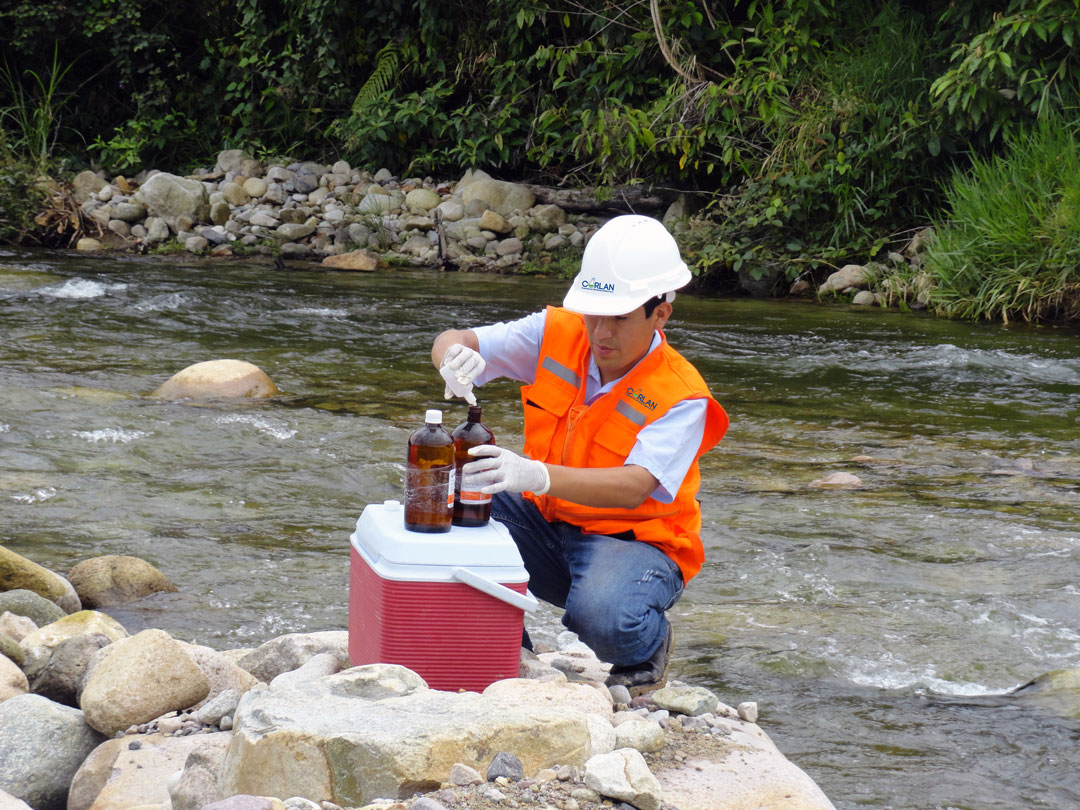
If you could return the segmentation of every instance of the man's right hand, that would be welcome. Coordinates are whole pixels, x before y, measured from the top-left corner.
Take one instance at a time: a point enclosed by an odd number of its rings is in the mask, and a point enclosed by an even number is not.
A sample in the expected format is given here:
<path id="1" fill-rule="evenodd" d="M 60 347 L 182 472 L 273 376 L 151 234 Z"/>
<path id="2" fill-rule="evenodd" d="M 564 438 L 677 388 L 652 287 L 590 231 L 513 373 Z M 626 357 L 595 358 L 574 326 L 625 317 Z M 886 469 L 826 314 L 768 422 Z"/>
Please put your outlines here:
<path id="1" fill-rule="evenodd" d="M 440 373 L 446 383 L 445 398 L 449 399 L 455 396 L 463 397 L 471 405 L 477 404 L 473 389 L 473 382 L 483 371 L 486 365 L 482 356 L 476 351 L 460 343 L 455 343 L 448 348 L 443 356 Z"/>

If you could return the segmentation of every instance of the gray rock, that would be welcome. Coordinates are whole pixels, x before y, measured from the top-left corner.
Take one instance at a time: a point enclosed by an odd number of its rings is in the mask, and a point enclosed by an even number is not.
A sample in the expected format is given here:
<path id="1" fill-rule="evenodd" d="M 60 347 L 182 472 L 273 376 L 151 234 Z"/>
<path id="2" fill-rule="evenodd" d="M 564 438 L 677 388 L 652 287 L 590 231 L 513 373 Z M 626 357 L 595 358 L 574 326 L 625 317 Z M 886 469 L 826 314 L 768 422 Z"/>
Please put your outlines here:
<path id="1" fill-rule="evenodd" d="M 269 182 L 276 182 L 287 183 L 292 180 L 295 173 L 285 167 L 277 166 L 273 166 L 268 169 L 265 175 L 265 179 Z"/>
<path id="2" fill-rule="evenodd" d="M 166 173 L 158 173 L 148 179 L 133 196 L 133 200 L 145 205 L 149 216 L 159 217 L 163 219 L 176 231 L 183 230 L 198 222 L 206 222 L 209 218 L 209 200 L 207 192 L 202 183 Z"/>
<path id="3" fill-rule="evenodd" d="M 282 208 L 277 214 L 278 218 L 281 223 L 292 224 L 302 224 L 307 222 L 311 215 L 311 209 L 303 207 Z"/>
<path id="4" fill-rule="evenodd" d="M 86 724 L 81 711 L 58 704 L 38 695 L 26 694 L 13 697 L 0 704 L 0 789 L 24 801 L 36 810 L 65 810 L 70 782 L 82 762 L 104 738 Z"/>
<path id="5" fill-rule="evenodd" d="M 505 216 L 515 210 L 524 212 L 535 204 L 535 194 L 523 185 L 493 179 L 482 170 L 470 171 L 459 182 L 462 200 L 468 212 L 470 203 L 476 200 L 484 201 L 489 208 Z"/>
<path id="6" fill-rule="evenodd" d="M 269 189 L 268 183 L 260 177 L 249 177 L 243 184 L 243 190 L 252 198 L 257 199 L 263 197 Z"/>
<path id="7" fill-rule="evenodd" d="M 511 781 L 520 781 L 524 775 L 523 763 L 517 756 L 508 752 L 498 752 L 486 770 L 486 781 L 493 782 L 501 776 Z"/>
<path id="8" fill-rule="evenodd" d="M 852 304 L 856 306 L 872 306 L 876 303 L 877 299 L 874 293 L 867 290 L 862 290 L 857 293 L 852 300 Z"/>
<path id="9" fill-rule="evenodd" d="M 719 704 L 718 698 L 710 691 L 703 687 L 680 685 L 665 687 L 653 693 L 651 697 L 657 707 L 682 714 L 693 716 L 714 712 Z"/>
<path id="10" fill-rule="evenodd" d="M 284 242 L 279 248 L 282 255 L 288 257 L 305 257 L 311 255 L 312 249 L 309 245 L 295 242 Z"/>
<path id="11" fill-rule="evenodd" d="M 9 611 L 14 614 L 30 618 L 38 627 L 42 627 L 60 619 L 67 615 L 63 609 L 53 602 L 28 589 L 15 589 L 7 591 L 0 592 L 0 613 Z"/>
<path id="12" fill-rule="evenodd" d="M 145 206 L 139 203 L 127 202 L 118 202 L 113 207 L 113 218 L 129 223 L 137 222 L 144 219 L 147 214 L 147 210 Z"/>
<path id="13" fill-rule="evenodd" d="M 585 782 L 587 786 L 604 796 L 628 802 L 640 810 L 660 810 L 662 793 L 660 784 L 650 770 L 641 753 L 634 749 L 621 749 L 590 758 L 585 767 Z"/>
<path id="14" fill-rule="evenodd" d="M 239 171 L 246 161 L 253 161 L 253 158 L 243 150 L 236 149 L 222 151 L 218 154 L 216 165 L 217 170 L 224 172 L 235 172 Z"/>
<path id="15" fill-rule="evenodd" d="M 550 251 L 559 249 L 563 247 L 567 244 L 567 238 L 557 233 L 548 233 L 543 240 L 543 248 Z"/>
<path id="16" fill-rule="evenodd" d="M 227 182 L 222 185 L 220 190 L 223 195 L 226 202 L 232 206 L 239 206 L 246 205 L 250 200 L 250 196 L 241 185 L 234 182 Z"/>
<path id="17" fill-rule="evenodd" d="M 221 719 L 234 713 L 239 703 L 240 693 L 234 689 L 226 689 L 206 703 L 194 713 L 195 719 L 202 724 L 211 726 L 218 725 Z"/>
<path id="18" fill-rule="evenodd" d="M 191 253 L 199 254 L 205 252 L 209 245 L 208 240 L 201 236 L 191 236 L 184 240 L 184 244 L 185 250 Z"/>
<path id="19" fill-rule="evenodd" d="M 568 224 L 565 212 L 555 204 L 546 204 L 533 207 L 529 212 L 531 220 L 531 226 L 532 230 L 543 233 L 557 232 L 562 226 Z"/>
<path id="20" fill-rule="evenodd" d="M 150 243 L 157 243 L 168 240 L 170 235 L 170 230 L 168 224 L 164 219 L 157 217 L 148 217 L 145 222 L 146 232 L 146 241 Z"/>
<path id="21" fill-rule="evenodd" d="M 305 238 L 315 232 L 315 226 L 305 223 L 288 223 L 286 222 L 277 227 L 275 234 L 277 238 L 283 241 L 290 242 Z"/>
<path id="22" fill-rule="evenodd" d="M 210 206 L 210 220 L 216 225 L 223 225 L 229 221 L 231 213 L 230 204 L 224 200 L 212 202 Z"/>
<path id="23" fill-rule="evenodd" d="M 249 223 L 254 226 L 258 226 L 270 228 L 276 228 L 280 223 L 278 219 L 270 213 L 265 211 L 257 211 L 249 218 Z"/>
<path id="24" fill-rule="evenodd" d="M 80 203 L 86 202 L 90 198 L 90 194 L 99 192 L 107 186 L 106 182 L 91 171 L 86 170 L 76 174 L 72 180 L 73 190 L 73 195 L 76 201 Z"/>
<path id="25" fill-rule="evenodd" d="M 325 631 L 307 634 L 287 634 L 266 642 L 237 661 L 238 665 L 263 682 L 268 683 L 282 673 L 296 669 L 318 654 L 329 652 L 337 657 L 342 666 L 349 666 L 348 651 L 348 631 Z"/>
<path id="26" fill-rule="evenodd" d="M 274 810 L 274 802 L 271 798 L 246 794 L 235 794 L 203 807 L 202 810 Z"/>
<path id="27" fill-rule="evenodd" d="M 80 684 L 93 656 L 98 650 L 111 643 L 111 638 L 99 633 L 90 633 L 66 638 L 53 648 L 50 655 L 36 660 L 32 665 L 27 667 L 27 674 L 31 691 L 56 702 L 73 707 L 77 707 L 77 697 Z"/>
<path id="28" fill-rule="evenodd" d="M 215 227 L 201 226 L 196 226 L 196 234 L 206 239 L 209 244 L 218 245 L 223 244 L 229 241 L 225 231 L 217 229 L 223 226 L 219 225 Z M 171 590 L 175 592 L 175 587 Z"/>
<path id="29" fill-rule="evenodd" d="M 434 211 L 439 217 L 442 222 L 455 222 L 461 219 L 465 216 L 465 207 L 460 198 L 452 197 L 439 204 Z"/>
<path id="30" fill-rule="evenodd" d="M 615 727 L 615 749 L 630 748 L 647 753 L 661 750 L 665 744 L 664 731 L 658 722 L 641 720 L 623 723 Z"/>
<path id="31" fill-rule="evenodd" d="M 515 237 L 512 237 L 498 242 L 495 249 L 496 254 L 500 256 L 506 256 L 520 253 L 524 250 L 524 246 L 521 240 Z"/>
<path id="32" fill-rule="evenodd" d="M 296 193 L 307 194 L 319 188 L 319 177 L 312 173 L 305 172 L 295 174 L 291 180 L 285 184 L 285 189 Z"/>
<path id="33" fill-rule="evenodd" d="M 481 784 L 485 781 L 482 775 L 476 769 L 461 763 L 455 763 L 451 768 L 448 780 L 451 784 L 458 786 L 472 786 Z"/>
<path id="34" fill-rule="evenodd" d="M 172 802 L 172 810 L 197 810 L 212 803 L 220 801 L 223 797 L 217 783 L 224 763 L 227 747 L 232 735 L 227 733 L 205 735 L 203 744 L 189 754 L 179 777 L 168 789 Z"/>
<path id="35" fill-rule="evenodd" d="M 337 655 L 333 653 L 321 653 L 314 656 L 297 669 L 282 673 L 274 678 L 269 685 L 272 690 L 281 690 L 295 687 L 301 683 L 334 674 L 340 671 L 341 663 Z"/>
<path id="36" fill-rule="evenodd" d="M 818 295 L 838 292 L 851 287 L 861 288 L 868 286 L 870 279 L 870 274 L 865 266 L 853 264 L 849 264 L 842 267 L 837 271 L 829 275 L 825 282 L 818 289 Z"/>

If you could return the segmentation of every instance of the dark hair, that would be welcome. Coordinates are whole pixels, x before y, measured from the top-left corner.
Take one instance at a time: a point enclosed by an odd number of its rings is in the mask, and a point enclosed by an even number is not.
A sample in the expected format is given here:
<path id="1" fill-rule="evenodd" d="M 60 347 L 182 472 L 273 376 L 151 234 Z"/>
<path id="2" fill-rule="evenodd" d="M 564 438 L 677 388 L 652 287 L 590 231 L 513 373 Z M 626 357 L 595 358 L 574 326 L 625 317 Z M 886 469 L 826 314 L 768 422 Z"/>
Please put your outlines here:
<path id="1" fill-rule="evenodd" d="M 650 318 L 656 308 L 661 303 L 666 300 L 666 294 L 660 294 L 646 301 L 644 305 L 644 314 L 646 318 Z"/>

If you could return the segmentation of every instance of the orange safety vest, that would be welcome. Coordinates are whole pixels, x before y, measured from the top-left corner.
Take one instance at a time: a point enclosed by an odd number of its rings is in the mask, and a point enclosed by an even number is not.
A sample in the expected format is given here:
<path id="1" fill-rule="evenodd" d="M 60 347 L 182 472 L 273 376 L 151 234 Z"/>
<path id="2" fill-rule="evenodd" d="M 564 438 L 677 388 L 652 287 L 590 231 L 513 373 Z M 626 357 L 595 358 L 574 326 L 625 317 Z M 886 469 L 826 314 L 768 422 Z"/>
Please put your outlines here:
<path id="1" fill-rule="evenodd" d="M 705 557 L 700 537 L 701 513 L 696 496 L 701 482 L 698 459 L 721 439 L 729 426 L 728 415 L 712 397 L 698 371 L 663 339 L 661 345 L 647 355 L 608 392 L 585 406 L 585 383 L 591 351 L 582 315 L 560 308 L 548 307 L 535 382 L 522 387 L 526 454 L 534 460 L 580 468 L 621 467 L 632 450 L 638 433 L 682 400 L 702 398 L 707 400 L 706 428 L 696 455 L 672 503 L 663 503 L 651 497 L 635 509 L 590 507 L 547 495 L 525 494 L 549 521 L 565 521 L 591 534 L 617 535 L 629 531 L 639 540 L 660 548 L 679 566 L 685 583 L 699 572 Z"/>

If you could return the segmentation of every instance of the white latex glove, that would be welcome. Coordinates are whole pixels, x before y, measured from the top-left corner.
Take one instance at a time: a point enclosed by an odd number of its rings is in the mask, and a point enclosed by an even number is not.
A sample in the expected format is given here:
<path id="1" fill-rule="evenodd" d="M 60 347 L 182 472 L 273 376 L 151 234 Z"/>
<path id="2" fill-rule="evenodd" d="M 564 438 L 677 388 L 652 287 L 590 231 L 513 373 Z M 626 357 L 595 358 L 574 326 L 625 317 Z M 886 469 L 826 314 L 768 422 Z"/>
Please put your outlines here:
<path id="1" fill-rule="evenodd" d="M 550 477 L 546 466 L 541 462 L 524 458 L 505 448 L 492 445 L 482 445 L 469 449 L 469 455 L 479 459 L 465 464 L 462 469 L 462 489 L 490 494 L 505 491 L 516 493 L 530 491 L 537 495 L 544 495 L 550 487 Z"/>
<path id="2" fill-rule="evenodd" d="M 486 364 L 482 356 L 474 350 L 461 344 L 453 344 L 445 352 L 440 369 L 440 374 L 446 383 L 445 398 L 450 399 L 454 396 L 462 397 L 471 405 L 478 404 L 472 389 L 473 382 L 485 368 Z"/>

